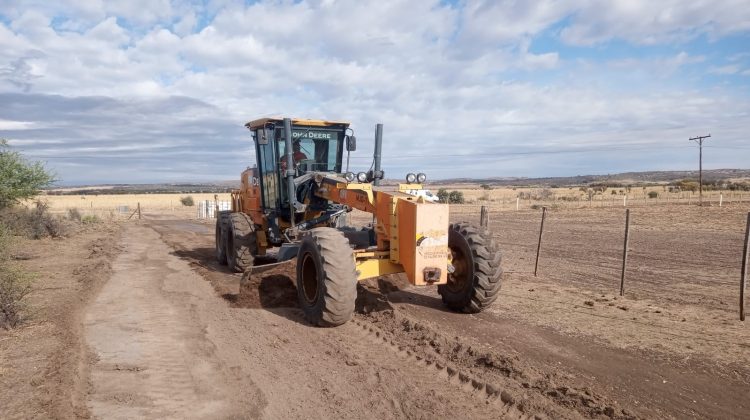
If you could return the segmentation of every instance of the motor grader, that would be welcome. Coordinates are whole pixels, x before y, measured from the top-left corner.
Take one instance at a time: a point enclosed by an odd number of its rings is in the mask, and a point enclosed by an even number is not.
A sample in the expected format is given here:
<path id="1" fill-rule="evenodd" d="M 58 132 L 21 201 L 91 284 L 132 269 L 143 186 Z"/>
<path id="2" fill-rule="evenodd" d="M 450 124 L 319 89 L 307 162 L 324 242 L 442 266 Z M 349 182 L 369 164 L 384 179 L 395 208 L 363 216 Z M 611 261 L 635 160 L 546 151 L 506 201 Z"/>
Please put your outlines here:
<path id="1" fill-rule="evenodd" d="M 246 123 L 255 144 L 256 165 L 241 172 L 241 189 L 232 191 L 231 211 L 219 211 L 216 224 L 216 253 L 218 261 L 238 272 L 253 273 L 269 266 L 253 266 L 257 258 L 279 264 L 296 258 L 296 282 L 299 304 L 309 322 L 319 326 L 336 326 L 347 322 L 353 315 L 358 281 L 404 272 L 412 286 L 436 285 L 445 305 L 455 310 L 471 313 L 482 311 L 497 298 L 501 282 L 501 254 L 489 230 L 466 223 L 449 223 L 449 205 L 426 200 L 421 193 L 427 175 L 408 173 L 405 183 L 389 188 L 379 185 L 385 174 L 381 168 L 382 124 L 376 126 L 374 158 L 369 170 L 356 173 L 349 171 L 349 154 L 356 150 L 356 138 L 348 122 L 282 118 L 263 118 Z M 354 209 L 372 214 L 372 223 L 358 228 L 347 226 L 347 214 Z M 342 167 L 346 153 L 346 168 Z"/>

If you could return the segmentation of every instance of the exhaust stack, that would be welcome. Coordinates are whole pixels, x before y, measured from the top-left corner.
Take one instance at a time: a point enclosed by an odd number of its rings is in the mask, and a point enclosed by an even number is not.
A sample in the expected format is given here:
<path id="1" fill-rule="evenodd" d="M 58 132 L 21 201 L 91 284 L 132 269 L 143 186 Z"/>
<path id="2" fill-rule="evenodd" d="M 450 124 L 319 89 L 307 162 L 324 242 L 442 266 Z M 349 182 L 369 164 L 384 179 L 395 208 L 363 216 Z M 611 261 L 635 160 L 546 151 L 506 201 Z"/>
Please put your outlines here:
<path id="1" fill-rule="evenodd" d="M 381 171 L 381 160 L 383 125 L 379 123 L 376 126 L 375 141 L 374 158 L 373 179 L 374 177 L 373 184 L 377 186 L 380 184 L 380 178 L 382 178 Z"/>

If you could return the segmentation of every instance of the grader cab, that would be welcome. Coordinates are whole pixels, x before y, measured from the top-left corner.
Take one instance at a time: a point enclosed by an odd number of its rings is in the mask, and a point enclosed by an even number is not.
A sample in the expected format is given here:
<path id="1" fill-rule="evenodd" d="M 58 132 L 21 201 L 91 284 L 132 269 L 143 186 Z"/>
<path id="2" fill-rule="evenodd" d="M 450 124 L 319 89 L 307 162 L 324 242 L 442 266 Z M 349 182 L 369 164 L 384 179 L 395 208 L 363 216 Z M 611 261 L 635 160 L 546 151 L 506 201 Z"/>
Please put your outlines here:
<path id="1" fill-rule="evenodd" d="M 449 223 L 449 205 L 426 200 L 420 192 L 426 179 L 424 174 L 408 174 L 404 183 L 390 189 L 379 185 L 384 176 L 381 166 L 382 124 L 376 127 L 374 162 L 369 171 L 356 173 L 349 171 L 349 154 L 356 150 L 356 139 L 347 122 L 279 118 L 263 118 L 246 124 L 254 139 L 257 165 L 241 173 L 241 188 L 232 192 L 232 209 L 218 214 L 216 226 L 216 253 L 218 261 L 239 272 L 261 271 L 265 266 L 253 266 L 257 256 L 275 260 L 277 264 L 296 258 L 296 282 L 300 306 L 309 322 L 321 326 L 337 326 L 349 320 L 354 312 L 357 281 L 404 272 L 411 284 L 419 286 L 436 285 L 444 303 L 452 309 L 470 313 L 482 311 L 497 298 L 501 280 L 501 254 L 489 230 L 464 223 Z M 363 227 L 346 226 L 347 214 L 354 209 L 372 214 L 373 223 Z"/>

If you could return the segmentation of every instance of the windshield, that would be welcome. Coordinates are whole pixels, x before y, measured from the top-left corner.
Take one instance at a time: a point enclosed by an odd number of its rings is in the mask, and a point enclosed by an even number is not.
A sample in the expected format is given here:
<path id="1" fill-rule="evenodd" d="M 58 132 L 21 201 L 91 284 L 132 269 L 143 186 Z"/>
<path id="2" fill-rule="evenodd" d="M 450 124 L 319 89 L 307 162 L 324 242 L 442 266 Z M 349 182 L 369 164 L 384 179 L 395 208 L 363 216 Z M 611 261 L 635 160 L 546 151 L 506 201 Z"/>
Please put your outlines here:
<path id="1" fill-rule="evenodd" d="M 340 172 L 341 134 L 343 133 L 339 130 L 321 129 L 317 127 L 313 129 L 297 128 L 292 129 L 294 163 L 300 174 L 310 171 L 329 172 Z M 286 169 L 286 145 L 284 140 L 277 142 L 279 148 L 278 155 L 280 158 L 280 168 Z"/>

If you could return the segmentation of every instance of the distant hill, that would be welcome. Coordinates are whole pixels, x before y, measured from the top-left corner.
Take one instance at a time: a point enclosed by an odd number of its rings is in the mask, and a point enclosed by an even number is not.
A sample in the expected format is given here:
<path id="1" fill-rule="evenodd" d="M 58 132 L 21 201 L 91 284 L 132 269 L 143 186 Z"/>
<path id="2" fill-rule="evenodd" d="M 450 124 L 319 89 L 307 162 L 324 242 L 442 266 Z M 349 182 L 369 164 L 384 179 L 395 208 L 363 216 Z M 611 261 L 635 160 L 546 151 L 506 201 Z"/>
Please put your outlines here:
<path id="1" fill-rule="evenodd" d="M 603 175 L 583 175 L 567 177 L 523 178 L 459 178 L 436 180 L 428 182 L 433 185 L 487 184 L 493 186 L 535 187 L 552 186 L 575 186 L 588 185 L 594 183 L 618 183 L 626 185 L 651 184 L 662 184 L 687 179 L 698 180 L 698 171 L 648 171 L 646 172 L 631 172 Z M 201 193 L 225 193 L 239 187 L 239 180 L 199 183 L 132 184 L 95 185 L 48 189 L 47 193 L 51 195 L 112 194 Z M 718 169 L 703 171 L 704 182 L 708 183 L 720 180 L 750 180 L 750 169 Z M 394 185 L 404 181 L 391 179 L 383 181 L 383 185 Z"/>
<path id="2" fill-rule="evenodd" d="M 699 171 L 646 171 L 642 172 L 631 172 L 603 175 L 583 175 L 567 177 L 521 178 L 457 178 L 434 181 L 435 184 L 475 184 L 479 183 L 497 186 L 513 186 L 517 187 L 532 186 L 578 186 L 599 183 L 644 184 L 653 183 L 657 184 L 668 183 L 685 179 L 698 180 Z M 750 169 L 717 169 L 715 170 L 703 170 L 703 182 L 709 182 L 721 180 L 731 180 L 750 179 Z"/>

